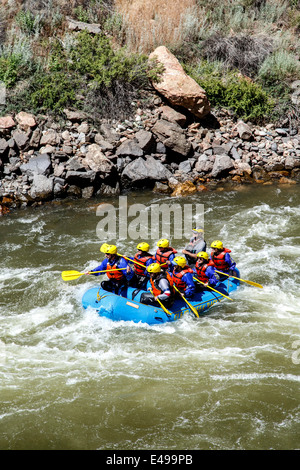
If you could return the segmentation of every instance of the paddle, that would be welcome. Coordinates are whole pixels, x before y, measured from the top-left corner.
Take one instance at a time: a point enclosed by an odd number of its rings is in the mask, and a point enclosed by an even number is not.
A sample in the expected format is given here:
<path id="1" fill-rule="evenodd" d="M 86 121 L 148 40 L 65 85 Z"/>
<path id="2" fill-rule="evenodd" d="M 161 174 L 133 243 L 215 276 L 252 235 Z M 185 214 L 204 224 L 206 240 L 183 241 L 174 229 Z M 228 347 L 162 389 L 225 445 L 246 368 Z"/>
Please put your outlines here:
<path id="1" fill-rule="evenodd" d="M 233 276 L 229 274 L 224 273 L 220 271 L 215 270 L 217 271 L 216 272 L 222 275 L 223 275 L 234 278 L 235 279 L 239 280 L 248 284 L 256 287 L 263 288 L 263 286 L 259 284 L 252 281 L 246 280 L 244 280 L 240 278 Z"/>
<path id="2" fill-rule="evenodd" d="M 159 303 L 161 307 L 167 315 L 172 315 L 171 312 L 169 312 L 160 300 L 156 297 L 155 301 L 156 300 Z M 155 297 L 152 290 L 150 290 L 151 294 Z"/>
<path id="3" fill-rule="evenodd" d="M 230 300 L 234 300 L 224 294 L 209 286 L 204 283 L 198 279 L 194 277 L 193 278 L 193 279 L 202 284 L 206 287 L 207 287 L 217 293 L 220 294 L 225 297 L 229 299 Z M 218 300 L 220 301 L 219 298 Z"/>
<path id="4" fill-rule="evenodd" d="M 175 289 L 181 296 L 187 304 L 196 317 L 199 318 L 199 315 L 197 311 L 187 300 L 184 296 L 178 289 L 177 287 L 173 285 L 173 286 Z"/>
<path id="5" fill-rule="evenodd" d="M 67 271 L 63 271 L 62 274 L 62 279 L 65 281 L 74 280 L 85 274 L 104 273 L 105 273 L 109 271 L 123 270 L 128 268 L 118 268 L 111 270 L 95 271 L 91 271 L 87 273 L 82 273 L 78 271 L 73 270 Z"/>

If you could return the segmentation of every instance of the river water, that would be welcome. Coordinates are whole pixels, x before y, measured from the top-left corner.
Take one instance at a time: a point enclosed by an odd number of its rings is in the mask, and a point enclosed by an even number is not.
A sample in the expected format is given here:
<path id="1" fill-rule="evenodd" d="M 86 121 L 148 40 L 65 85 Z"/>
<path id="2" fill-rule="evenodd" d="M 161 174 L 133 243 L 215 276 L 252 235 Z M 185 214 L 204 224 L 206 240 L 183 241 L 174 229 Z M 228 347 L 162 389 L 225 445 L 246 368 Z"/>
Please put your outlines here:
<path id="1" fill-rule="evenodd" d="M 220 239 L 231 249 L 242 279 L 255 281 L 263 285 L 263 290 L 244 283 L 233 295 L 233 301 L 226 300 L 216 305 L 199 320 L 188 314 L 176 323 L 151 326 L 144 324 L 113 322 L 81 307 L 81 297 L 88 288 L 97 285 L 99 279 L 83 276 L 74 281 L 64 282 L 61 277 L 62 270 L 83 270 L 97 266 L 103 257 L 99 250 L 102 241 L 97 237 L 96 228 L 98 221 L 96 210 L 100 201 L 85 200 L 57 202 L 17 211 L 0 219 L 1 260 L 0 287 L 0 449 L 17 449 L 181 450 L 272 449 L 298 449 L 300 441 L 300 292 L 300 193 L 299 186 L 246 186 L 239 189 L 201 193 L 181 199 L 155 195 L 151 192 L 132 193 L 128 198 L 129 203 L 138 202 L 147 205 L 154 203 L 204 204 L 205 236 L 208 245 L 215 239 Z M 137 241 L 127 239 L 118 243 L 118 251 L 124 254 L 134 254 Z M 180 252 L 187 240 L 178 240 L 171 244 Z M 157 240 L 152 239 L 150 243 L 153 252 Z M 117 204 L 117 198 L 106 202 Z"/>

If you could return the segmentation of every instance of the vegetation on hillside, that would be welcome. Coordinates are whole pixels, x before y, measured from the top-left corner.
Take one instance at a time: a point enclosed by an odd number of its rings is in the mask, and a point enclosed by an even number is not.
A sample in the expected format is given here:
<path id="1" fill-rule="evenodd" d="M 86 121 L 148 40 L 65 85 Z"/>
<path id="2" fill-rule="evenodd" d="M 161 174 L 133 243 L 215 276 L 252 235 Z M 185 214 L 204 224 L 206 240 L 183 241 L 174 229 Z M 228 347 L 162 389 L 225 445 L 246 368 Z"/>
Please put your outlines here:
<path id="1" fill-rule="evenodd" d="M 72 2 L 65 0 L 38 1 L 20 0 L 10 8 L 6 0 L 2 0 L 0 11 L 0 81 L 6 85 L 6 102 L 0 106 L 0 113 L 26 110 L 38 113 L 54 113 L 58 116 L 66 107 L 86 111 L 94 120 L 102 117 L 126 119 L 133 111 L 132 103 L 138 100 L 143 106 L 144 92 L 151 89 L 149 77 L 158 79 L 160 70 L 156 63 L 148 64 L 147 56 L 158 45 L 164 44 L 176 55 L 187 72 L 204 88 L 213 107 L 229 109 L 233 116 L 254 122 L 273 121 L 280 125 L 297 126 L 300 114 L 299 98 L 300 80 L 299 52 L 300 48 L 300 0 L 290 0 L 171 0 L 163 2 L 159 0 L 79 0 Z M 68 17 L 82 22 L 100 24 L 101 33 L 73 32 L 68 27 Z"/>

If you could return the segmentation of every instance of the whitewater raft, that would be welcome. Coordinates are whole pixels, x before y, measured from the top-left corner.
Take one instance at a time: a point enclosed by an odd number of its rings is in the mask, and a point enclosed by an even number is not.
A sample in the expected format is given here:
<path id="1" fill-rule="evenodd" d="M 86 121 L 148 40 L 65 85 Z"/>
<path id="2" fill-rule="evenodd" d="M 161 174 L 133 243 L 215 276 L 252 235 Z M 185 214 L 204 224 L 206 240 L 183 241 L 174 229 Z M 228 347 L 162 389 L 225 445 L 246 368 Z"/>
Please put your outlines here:
<path id="1" fill-rule="evenodd" d="M 145 305 L 140 302 L 140 297 L 144 291 L 129 287 L 125 288 L 120 296 L 109 292 L 100 287 L 93 287 L 86 291 L 82 299 L 82 304 L 85 309 L 94 309 L 101 316 L 106 317 L 114 321 L 131 321 L 137 323 L 141 322 L 152 325 L 177 321 L 186 314 L 196 315 L 190 309 L 183 299 L 176 299 L 172 307 L 168 309 L 169 315 L 160 307 Z M 228 277 L 219 281 L 215 288 L 219 293 L 206 288 L 203 292 L 196 293 L 189 302 L 197 311 L 199 316 L 203 315 L 215 304 L 225 300 L 228 301 L 222 294 L 229 296 L 233 291 L 237 290 L 240 282 L 236 279 Z M 240 277 L 238 270 L 236 270 L 236 277 Z"/>

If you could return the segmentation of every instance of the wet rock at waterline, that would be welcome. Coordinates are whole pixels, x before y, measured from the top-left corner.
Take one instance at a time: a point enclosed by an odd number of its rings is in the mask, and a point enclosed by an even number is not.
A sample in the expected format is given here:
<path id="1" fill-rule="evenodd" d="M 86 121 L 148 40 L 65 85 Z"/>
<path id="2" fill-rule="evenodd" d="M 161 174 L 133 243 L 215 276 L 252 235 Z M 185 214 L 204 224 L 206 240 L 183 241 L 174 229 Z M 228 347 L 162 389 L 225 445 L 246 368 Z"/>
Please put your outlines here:
<path id="1" fill-rule="evenodd" d="M 271 124 L 261 127 L 240 121 L 236 123 L 225 110 L 218 114 L 218 126 L 211 126 L 210 121 L 185 119 L 183 114 L 155 97 L 148 109 L 137 108 L 136 116 L 125 122 L 101 123 L 97 126 L 91 124 L 83 113 L 65 110 L 66 119 L 64 123 L 53 122 L 50 117 L 21 113 L 0 118 L 0 202 L 2 215 L 10 207 L 17 207 L 35 204 L 57 198 L 72 197 L 114 196 L 125 189 L 148 188 L 177 197 L 212 188 L 230 182 L 234 187 L 241 184 L 294 184 L 300 182 L 300 137 L 298 129 L 294 130 L 278 128 Z"/>

